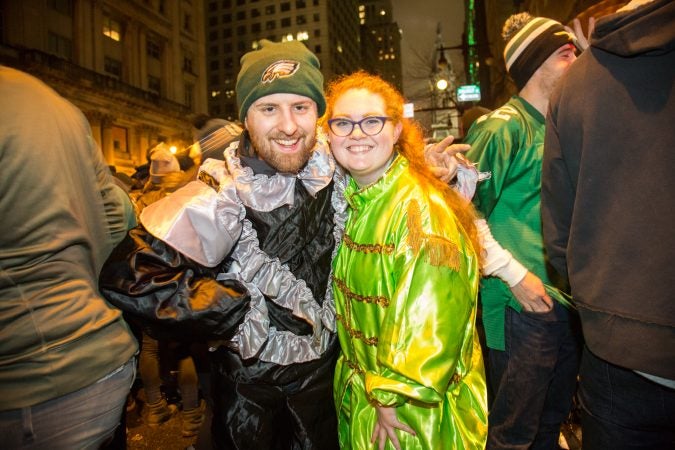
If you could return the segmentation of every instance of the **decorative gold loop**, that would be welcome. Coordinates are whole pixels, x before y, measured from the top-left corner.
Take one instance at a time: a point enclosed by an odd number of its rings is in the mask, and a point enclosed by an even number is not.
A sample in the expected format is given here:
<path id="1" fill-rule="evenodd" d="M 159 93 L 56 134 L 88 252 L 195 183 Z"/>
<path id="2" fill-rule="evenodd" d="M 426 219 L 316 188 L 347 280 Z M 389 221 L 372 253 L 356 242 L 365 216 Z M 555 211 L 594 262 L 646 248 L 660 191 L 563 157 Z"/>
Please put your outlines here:
<path id="1" fill-rule="evenodd" d="M 352 250 L 359 252 L 368 254 L 373 253 L 377 253 L 389 255 L 389 254 L 393 253 L 394 249 L 395 248 L 393 244 L 358 244 L 353 241 L 349 235 L 345 234 L 343 238 L 343 241 L 346 246 Z"/>
<path id="2" fill-rule="evenodd" d="M 343 280 L 336 277 L 334 277 L 333 280 L 335 284 L 338 288 L 344 294 L 347 299 L 369 304 L 377 304 L 384 308 L 389 307 L 389 301 L 386 297 L 380 296 L 366 296 L 355 293 L 349 289 Z"/>

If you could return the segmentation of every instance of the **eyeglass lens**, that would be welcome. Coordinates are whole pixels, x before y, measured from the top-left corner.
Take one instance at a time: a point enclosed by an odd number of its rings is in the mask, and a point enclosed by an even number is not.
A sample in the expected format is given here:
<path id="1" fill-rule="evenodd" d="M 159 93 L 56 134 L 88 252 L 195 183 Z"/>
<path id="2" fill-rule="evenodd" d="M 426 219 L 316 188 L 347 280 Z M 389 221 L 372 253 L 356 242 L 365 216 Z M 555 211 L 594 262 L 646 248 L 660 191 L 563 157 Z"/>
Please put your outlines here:
<path id="1" fill-rule="evenodd" d="M 363 133 L 370 136 L 375 135 L 381 132 L 387 119 L 384 117 L 366 117 L 358 121 L 354 121 L 344 118 L 333 119 L 329 121 L 329 125 L 333 133 L 338 136 L 343 137 L 350 135 L 353 131 L 354 128 L 357 124 Z"/>

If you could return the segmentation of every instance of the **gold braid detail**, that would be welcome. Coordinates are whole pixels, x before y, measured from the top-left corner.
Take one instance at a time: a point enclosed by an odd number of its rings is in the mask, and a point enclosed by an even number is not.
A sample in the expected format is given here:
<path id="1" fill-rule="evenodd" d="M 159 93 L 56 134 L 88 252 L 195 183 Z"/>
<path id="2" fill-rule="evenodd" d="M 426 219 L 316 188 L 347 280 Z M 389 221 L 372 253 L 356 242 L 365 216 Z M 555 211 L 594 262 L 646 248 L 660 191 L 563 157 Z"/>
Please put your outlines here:
<path id="1" fill-rule="evenodd" d="M 381 306 L 385 308 L 389 306 L 389 301 L 386 297 L 380 296 L 366 296 L 355 293 L 349 289 L 344 281 L 336 277 L 335 276 L 333 280 L 335 284 L 343 293 L 349 300 L 353 300 L 369 304 L 376 304 Z"/>
<path id="2" fill-rule="evenodd" d="M 349 235 L 345 234 L 343 238 L 343 241 L 346 246 L 352 250 L 367 254 L 372 253 L 380 253 L 388 255 L 394 251 L 394 244 L 358 244 L 353 241 Z"/>
<path id="3" fill-rule="evenodd" d="M 367 345 L 373 346 L 377 346 L 378 342 L 378 337 L 374 336 L 375 337 L 366 337 L 362 331 L 353 329 L 347 322 L 344 317 L 340 314 L 336 314 L 337 320 L 342 323 L 345 328 L 347 332 L 352 338 L 361 340 L 363 342 Z"/>
<path id="4" fill-rule="evenodd" d="M 431 265 L 437 267 L 442 266 L 459 272 L 460 264 L 460 253 L 456 244 L 442 237 L 425 233 L 422 228 L 422 224 L 421 211 L 418 202 L 413 200 L 409 203 L 407 216 L 408 238 L 408 244 L 415 255 L 418 254 L 425 240 L 427 243 L 428 251 L 426 257 L 426 262 Z"/>

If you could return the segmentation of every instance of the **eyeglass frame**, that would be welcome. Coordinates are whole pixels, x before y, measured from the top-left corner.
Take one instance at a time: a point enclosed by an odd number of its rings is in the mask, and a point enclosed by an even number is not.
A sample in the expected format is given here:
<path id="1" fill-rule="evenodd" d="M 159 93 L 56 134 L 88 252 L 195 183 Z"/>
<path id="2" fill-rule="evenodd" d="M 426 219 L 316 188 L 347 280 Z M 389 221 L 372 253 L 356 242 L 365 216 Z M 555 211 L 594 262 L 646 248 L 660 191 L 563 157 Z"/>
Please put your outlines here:
<path id="1" fill-rule="evenodd" d="M 334 118 L 327 120 L 330 131 L 334 134 L 339 137 L 346 137 L 351 135 L 357 125 L 363 134 L 367 136 L 375 136 L 380 134 L 384 128 L 387 121 L 391 121 L 393 119 L 388 116 L 367 116 L 358 121 L 354 121 L 350 119 L 343 117 Z M 382 125 L 380 129 L 375 133 L 369 134 L 362 128 L 361 124 L 365 121 L 370 119 L 376 119 L 380 120 Z M 332 124 L 338 121 L 348 121 L 351 125 L 351 129 L 347 134 L 341 135 L 334 131 Z"/>

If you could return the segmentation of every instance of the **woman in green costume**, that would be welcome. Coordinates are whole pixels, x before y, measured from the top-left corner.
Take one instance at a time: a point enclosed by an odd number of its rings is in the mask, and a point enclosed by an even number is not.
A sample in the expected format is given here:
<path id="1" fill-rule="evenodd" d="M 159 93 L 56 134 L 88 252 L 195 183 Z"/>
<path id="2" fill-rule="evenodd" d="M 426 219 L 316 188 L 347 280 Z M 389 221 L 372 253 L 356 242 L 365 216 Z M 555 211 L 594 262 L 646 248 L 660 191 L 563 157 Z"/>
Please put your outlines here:
<path id="1" fill-rule="evenodd" d="M 345 192 L 348 205 L 348 217 L 341 245 L 334 260 L 334 289 L 341 353 L 336 369 L 334 395 L 338 414 L 340 446 L 353 449 L 484 449 L 487 430 L 486 387 L 481 353 L 475 326 L 480 251 L 471 206 L 455 192 L 431 175 L 424 163 L 422 135 L 417 125 L 402 116 L 403 98 L 397 90 L 379 77 L 361 71 L 337 80 L 328 87 L 328 105 L 324 123 L 335 158 L 351 177 Z"/>

